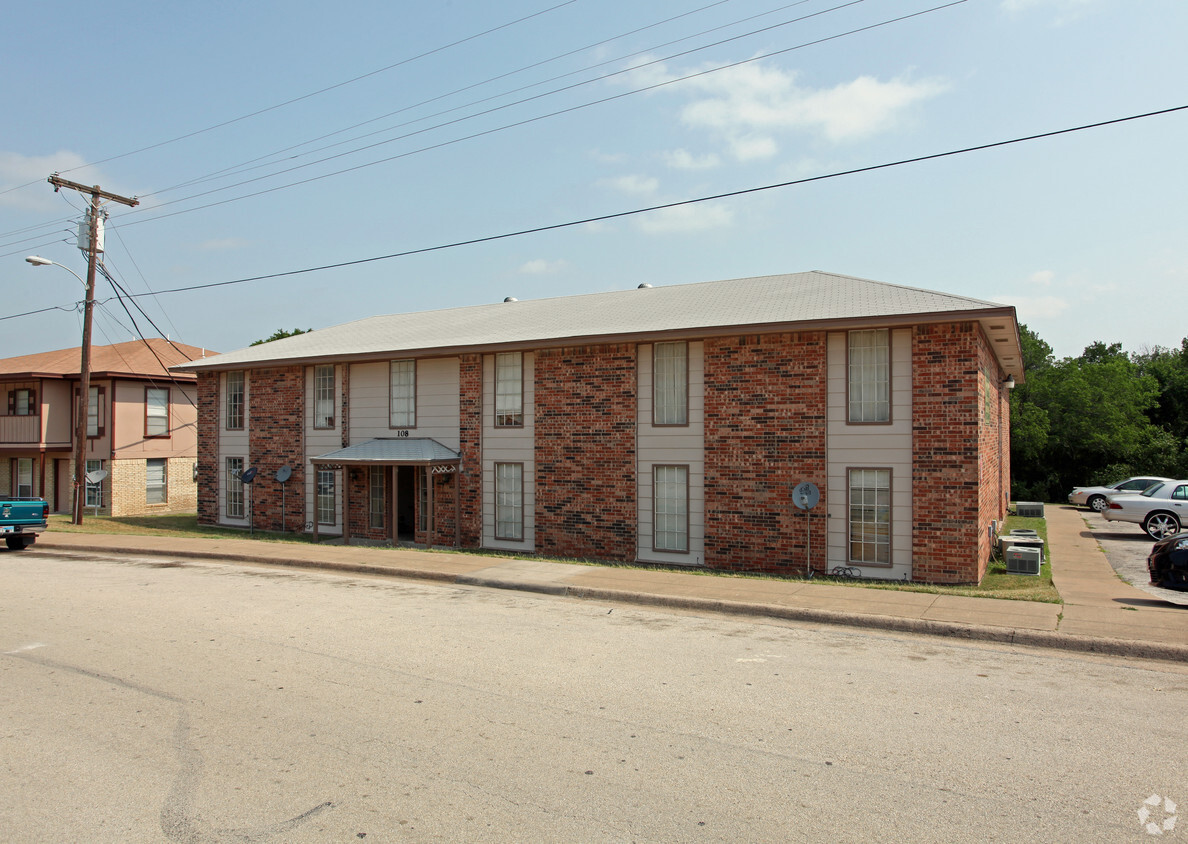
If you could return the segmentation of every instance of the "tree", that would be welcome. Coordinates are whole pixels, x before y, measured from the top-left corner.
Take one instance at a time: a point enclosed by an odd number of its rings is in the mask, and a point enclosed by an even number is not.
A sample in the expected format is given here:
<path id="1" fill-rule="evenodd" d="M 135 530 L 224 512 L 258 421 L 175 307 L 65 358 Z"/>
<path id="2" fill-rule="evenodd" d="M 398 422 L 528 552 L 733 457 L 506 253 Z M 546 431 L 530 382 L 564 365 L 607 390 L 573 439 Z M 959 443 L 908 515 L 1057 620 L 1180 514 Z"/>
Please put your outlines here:
<path id="1" fill-rule="evenodd" d="M 252 342 L 250 345 L 253 346 L 259 345 L 288 337 L 300 335 L 310 331 L 313 329 L 306 329 L 304 330 L 296 328 L 290 331 L 282 329 L 278 329 L 269 337 Z"/>

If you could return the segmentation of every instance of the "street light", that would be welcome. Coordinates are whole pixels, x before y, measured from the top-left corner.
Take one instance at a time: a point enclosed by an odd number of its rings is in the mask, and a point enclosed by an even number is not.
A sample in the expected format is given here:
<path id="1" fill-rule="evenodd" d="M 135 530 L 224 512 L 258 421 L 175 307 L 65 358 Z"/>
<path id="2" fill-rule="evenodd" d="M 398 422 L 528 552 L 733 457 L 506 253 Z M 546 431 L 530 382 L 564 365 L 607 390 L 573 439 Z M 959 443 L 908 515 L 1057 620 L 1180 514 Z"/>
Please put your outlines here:
<path id="1" fill-rule="evenodd" d="M 72 511 L 72 524 L 82 525 L 85 500 L 85 476 L 87 433 L 89 406 L 91 339 L 92 317 L 94 302 L 94 275 L 89 271 L 89 283 L 67 266 L 36 255 L 26 257 L 26 261 L 34 266 L 56 265 L 74 275 L 86 289 L 84 304 L 84 321 L 81 352 L 80 377 L 80 393 L 75 435 L 75 454 L 74 495 Z"/>

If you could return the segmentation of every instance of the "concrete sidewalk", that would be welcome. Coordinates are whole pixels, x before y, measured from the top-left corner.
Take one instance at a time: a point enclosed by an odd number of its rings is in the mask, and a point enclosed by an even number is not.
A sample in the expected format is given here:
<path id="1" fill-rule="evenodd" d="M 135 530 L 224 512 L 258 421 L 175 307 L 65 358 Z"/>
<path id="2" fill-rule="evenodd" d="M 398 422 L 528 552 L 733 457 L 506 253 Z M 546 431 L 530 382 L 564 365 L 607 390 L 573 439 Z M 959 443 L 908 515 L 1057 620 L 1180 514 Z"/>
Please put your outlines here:
<path id="1" fill-rule="evenodd" d="M 406 549 L 268 542 L 245 539 L 214 539 L 62 533 L 45 533 L 27 554 L 43 549 L 67 552 L 115 552 L 143 555 L 211 558 L 237 562 L 304 567 L 534 592 L 580 599 L 610 601 L 947 636 L 1088 652 L 1188 662 L 1188 608 L 1167 604 L 1127 584 L 1116 575 L 1081 515 L 1072 507 L 1052 505 L 1045 509 L 1054 583 L 1064 605 L 874 589 L 806 581 L 785 581 L 706 576 L 675 571 L 595 566 Z"/>

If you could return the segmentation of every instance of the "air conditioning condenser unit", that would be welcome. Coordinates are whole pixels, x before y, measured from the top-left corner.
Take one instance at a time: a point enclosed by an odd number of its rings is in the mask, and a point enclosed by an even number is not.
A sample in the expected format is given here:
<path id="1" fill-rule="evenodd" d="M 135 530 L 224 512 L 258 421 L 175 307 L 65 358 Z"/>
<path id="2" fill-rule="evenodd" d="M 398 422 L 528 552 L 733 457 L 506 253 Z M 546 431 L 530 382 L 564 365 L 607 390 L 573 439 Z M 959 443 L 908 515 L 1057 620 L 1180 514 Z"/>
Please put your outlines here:
<path id="1" fill-rule="evenodd" d="M 1007 573 L 1014 574 L 1039 576 L 1042 563 L 1042 550 L 1036 547 L 1016 546 L 1010 546 L 1005 553 Z"/>

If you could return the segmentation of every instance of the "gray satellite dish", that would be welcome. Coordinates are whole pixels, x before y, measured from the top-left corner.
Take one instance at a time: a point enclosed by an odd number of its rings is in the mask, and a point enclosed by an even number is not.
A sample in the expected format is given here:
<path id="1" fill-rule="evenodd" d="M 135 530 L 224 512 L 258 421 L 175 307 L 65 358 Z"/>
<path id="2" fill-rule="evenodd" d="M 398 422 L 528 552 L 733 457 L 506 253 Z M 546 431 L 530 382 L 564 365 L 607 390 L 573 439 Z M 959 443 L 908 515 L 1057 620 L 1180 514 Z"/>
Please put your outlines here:
<path id="1" fill-rule="evenodd" d="M 292 472 L 292 468 L 288 465 L 284 465 L 277 470 L 275 477 L 276 481 L 283 484 L 291 478 Z"/>
<path id="2" fill-rule="evenodd" d="M 85 478 L 87 483 L 94 484 L 100 483 L 107 478 L 109 474 L 107 470 L 93 470 L 95 471 L 85 472 Z"/>
<path id="3" fill-rule="evenodd" d="M 796 486 L 793 491 L 792 496 L 793 502 L 796 507 L 803 510 L 808 510 L 814 508 L 819 502 L 820 495 L 818 487 L 814 484 L 806 481 Z"/>

